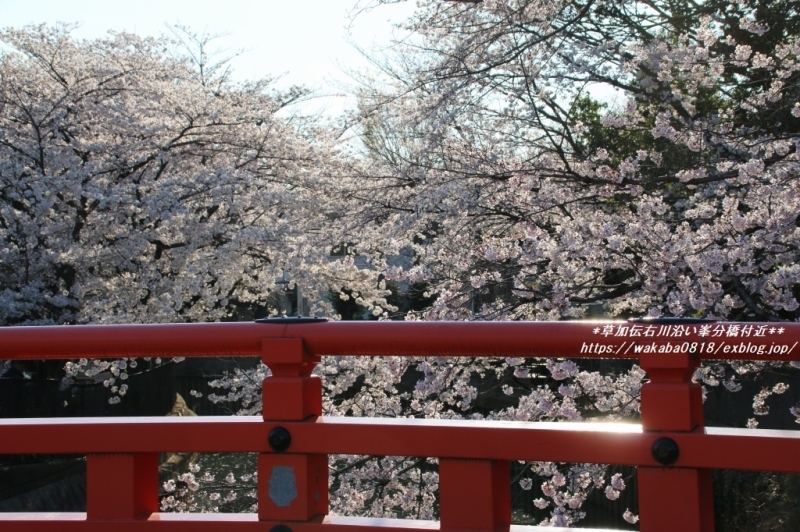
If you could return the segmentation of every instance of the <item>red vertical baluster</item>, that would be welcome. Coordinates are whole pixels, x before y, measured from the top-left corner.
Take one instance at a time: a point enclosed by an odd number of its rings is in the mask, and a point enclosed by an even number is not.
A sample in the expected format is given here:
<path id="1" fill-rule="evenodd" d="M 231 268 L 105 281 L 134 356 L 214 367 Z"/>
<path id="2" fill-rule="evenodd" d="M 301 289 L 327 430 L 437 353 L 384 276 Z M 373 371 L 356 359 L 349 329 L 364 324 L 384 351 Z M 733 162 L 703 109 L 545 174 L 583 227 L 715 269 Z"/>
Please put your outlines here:
<path id="1" fill-rule="evenodd" d="M 286 438 L 292 438 L 288 430 L 283 433 L 273 430 L 270 435 L 279 453 L 261 453 L 258 462 L 259 479 L 258 483 L 259 519 L 273 521 L 307 521 L 315 516 L 328 514 L 328 466 L 327 455 L 291 454 L 292 449 Z M 322 395 L 321 379 L 310 374 L 320 359 L 306 354 L 302 339 L 289 338 L 285 339 L 265 339 L 262 345 L 264 363 L 270 367 L 272 376 L 265 379 L 262 386 L 263 419 L 270 422 L 313 420 L 321 415 Z M 288 442 L 286 449 L 280 448 Z"/>
<path id="2" fill-rule="evenodd" d="M 713 532 L 714 528 L 711 471 L 704 469 L 685 469 L 680 467 L 679 449 L 666 440 L 660 440 L 657 445 L 669 462 L 670 451 L 677 451 L 678 457 L 674 464 L 661 467 L 638 467 L 638 480 L 640 527 L 641 532 Z M 686 432 L 703 429 L 702 391 L 700 385 L 691 383 L 691 378 L 699 363 L 697 357 L 689 353 L 652 353 L 641 356 L 640 364 L 650 378 L 650 382 L 643 386 L 641 394 L 641 417 L 645 432 L 674 431 Z"/>
<path id="3" fill-rule="evenodd" d="M 87 520 L 129 520 L 145 516 L 158 511 L 158 462 L 156 453 L 137 453 L 123 454 L 92 454 L 87 456 Z"/>
<path id="4" fill-rule="evenodd" d="M 510 490 L 510 466 L 507 461 L 485 460 L 443 459 L 439 459 L 439 490 L 441 530 L 477 530 L 494 531 L 509 527 L 511 515 Z M 452 442 L 456 445 L 464 445 L 468 442 Z"/>

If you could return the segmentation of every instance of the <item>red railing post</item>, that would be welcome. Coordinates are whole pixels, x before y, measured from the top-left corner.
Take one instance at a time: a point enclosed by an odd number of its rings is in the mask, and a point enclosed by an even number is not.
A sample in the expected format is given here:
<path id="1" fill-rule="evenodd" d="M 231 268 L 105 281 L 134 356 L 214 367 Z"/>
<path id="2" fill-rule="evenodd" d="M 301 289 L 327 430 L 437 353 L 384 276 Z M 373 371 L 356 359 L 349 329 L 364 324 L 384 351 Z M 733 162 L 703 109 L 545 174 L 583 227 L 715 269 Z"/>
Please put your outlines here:
<path id="1" fill-rule="evenodd" d="M 276 452 L 259 454 L 258 463 L 258 497 L 259 519 L 263 521 L 307 521 L 316 516 L 328 514 L 328 465 L 327 454 L 285 454 L 285 450 L 291 450 L 291 432 L 276 426 L 269 434 L 270 444 Z M 270 422 L 314 420 L 321 415 L 322 403 L 322 389 L 320 377 L 310 375 L 320 358 L 307 355 L 302 338 L 283 338 L 279 339 L 265 339 L 262 343 L 263 362 L 270 367 L 272 375 L 264 380 L 262 386 L 262 407 L 263 419 Z"/>
<path id="2" fill-rule="evenodd" d="M 511 512 L 510 491 L 510 464 L 506 461 L 494 460 L 439 459 L 439 470 L 440 530 L 474 530 L 493 531 L 505 529 L 510 525 Z"/>
<path id="3" fill-rule="evenodd" d="M 711 470 L 680 468 L 680 449 L 670 440 L 659 440 L 655 445 L 661 444 L 663 467 L 638 467 L 638 479 L 640 528 L 642 532 L 680 531 L 685 532 L 713 532 L 714 528 Z M 702 391 L 700 385 L 690 381 L 699 363 L 697 356 L 691 353 L 647 353 L 640 358 L 640 364 L 651 380 L 643 386 L 641 392 L 641 416 L 643 429 L 647 432 L 672 431 L 688 432 L 703 429 Z M 668 463 L 674 461 L 675 467 Z"/>
<path id="4" fill-rule="evenodd" d="M 129 520 L 158 511 L 158 455 L 154 453 L 91 454 L 87 456 L 87 520 Z"/>

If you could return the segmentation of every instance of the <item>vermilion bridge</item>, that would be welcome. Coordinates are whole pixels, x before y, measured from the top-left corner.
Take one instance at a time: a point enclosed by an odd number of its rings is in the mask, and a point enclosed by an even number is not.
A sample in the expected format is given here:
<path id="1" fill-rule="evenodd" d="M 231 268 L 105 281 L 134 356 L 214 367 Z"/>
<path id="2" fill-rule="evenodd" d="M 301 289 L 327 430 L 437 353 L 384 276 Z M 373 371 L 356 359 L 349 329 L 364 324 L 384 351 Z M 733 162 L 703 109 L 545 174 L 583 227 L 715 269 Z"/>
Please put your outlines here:
<path id="1" fill-rule="evenodd" d="M 87 454 L 87 511 L 83 513 L 0 513 L 0 530 L 27 532 L 96 532 L 110 530 L 126 532 L 234 532 L 257 531 L 291 532 L 523 531 L 537 528 L 511 525 L 509 462 L 515 460 L 636 465 L 641 531 L 713 531 L 711 469 L 740 469 L 800 473 L 800 432 L 703 427 L 701 387 L 690 380 L 702 359 L 800 361 L 800 324 L 738 323 L 708 323 L 700 321 L 626 322 L 341 322 L 306 323 L 287 321 L 278 323 L 242 323 L 29 327 L 0 327 L 0 359 L 46 359 L 168 356 L 260 356 L 274 374 L 263 382 L 263 417 L 72 418 L 0 420 L 0 454 Z M 650 378 L 641 390 L 641 424 L 547 423 L 321 417 L 321 381 L 310 373 L 323 355 L 378 356 L 548 357 L 637 359 Z M 327 516 L 328 454 L 420 456 L 439 458 L 440 522 Z M 250 452 L 258 453 L 258 514 L 159 514 L 157 454 L 170 451 L 213 453 Z"/>

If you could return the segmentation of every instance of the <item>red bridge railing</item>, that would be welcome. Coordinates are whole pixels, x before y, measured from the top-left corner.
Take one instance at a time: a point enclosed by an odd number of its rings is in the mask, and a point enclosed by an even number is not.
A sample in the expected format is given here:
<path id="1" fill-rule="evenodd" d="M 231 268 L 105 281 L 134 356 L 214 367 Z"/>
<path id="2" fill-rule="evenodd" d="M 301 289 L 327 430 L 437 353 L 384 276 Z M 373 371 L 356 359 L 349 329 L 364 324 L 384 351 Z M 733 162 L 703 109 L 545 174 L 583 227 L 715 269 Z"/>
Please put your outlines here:
<path id="1" fill-rule="evenodd" d="M 277 324 L 245 323 L 0 328 L 0 359 L 44 359 L 164 356 L 260 356 L 273 372 L 263 383 L 263 417 L 72 418 L 0 420 L 0 454 L 87 454 L 87 511 L 83 513 L 0 513 L 0 530 L 27 532 L 88 532 L 112 529 L 127 532 L 267 531 L 278 532 L 403 532 L 413 530 L 505 531 L 537 528 L 510 525 L 509 461 L 518 460 L 637 465 L 640 526 L 641 531 L 713 531 L 711 469 L 737 469 L 800 472 L 800 432 L 703 427 L 701 387 L 690 380 L 701 359 L 800 361 L 800 324 L 671 322 L 653 323 L 607 322 L 357 322 L 293 323 Z M 546 423 L 321 417 L 321 380 L 310 374 L 322 355 L 618 358 L 637 359 L 650 378 L 641 390 L 641 425 L 605 425 L 601 423 Z M 328 454 L 391 455 L 439 458 L 440 522 L 336 517 L 327 515 Z M 258 452 L 258 514 L 167 514 L 158 512 L 158 452 Z"/>

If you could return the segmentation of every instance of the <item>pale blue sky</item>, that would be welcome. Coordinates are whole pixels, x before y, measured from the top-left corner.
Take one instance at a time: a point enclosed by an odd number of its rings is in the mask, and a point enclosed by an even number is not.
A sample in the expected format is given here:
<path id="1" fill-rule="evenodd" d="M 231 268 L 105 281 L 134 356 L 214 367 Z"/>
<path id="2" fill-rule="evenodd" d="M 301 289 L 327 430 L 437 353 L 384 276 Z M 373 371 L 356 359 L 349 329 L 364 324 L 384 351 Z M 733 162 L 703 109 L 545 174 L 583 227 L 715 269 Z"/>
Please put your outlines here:
<path id="1" fill-rule="evenodd" d="M 360 0 L 138 0 L 134 2 L 117 2 L 106 0 L 0 0 L 0 27 L 16 27 L 45 22 L 76 22 L 81 24 L 76 36 L 89 38 L 102 35 L 109 30 L 130 31 L 143 35 L 155 35 L 167 31 L 166 24 L 180 23 L 198 32 L 225 33 L 229 35 L 219 41 L 221 47 L 231 50 L 245 49 L 244 53 L 234 60 L 235 75 L 242 80 L 283 74 L 279 85 L 303 84 L 315 88 L 321 93 L 336 92 L 336 82 L 347 81 L 347 76 L 340 70 L 365 66 L 366 62 L 347 40 L 353 40 L 362 47 L 388 46 L 391 35 L 391 21 L 400 21 L 410 15 L 415 4 L 413 0 L 360 13 L 352 24 L 349 17 Z M 361 4 L 368 4 L 371 0 L 361 0 Z"/>

